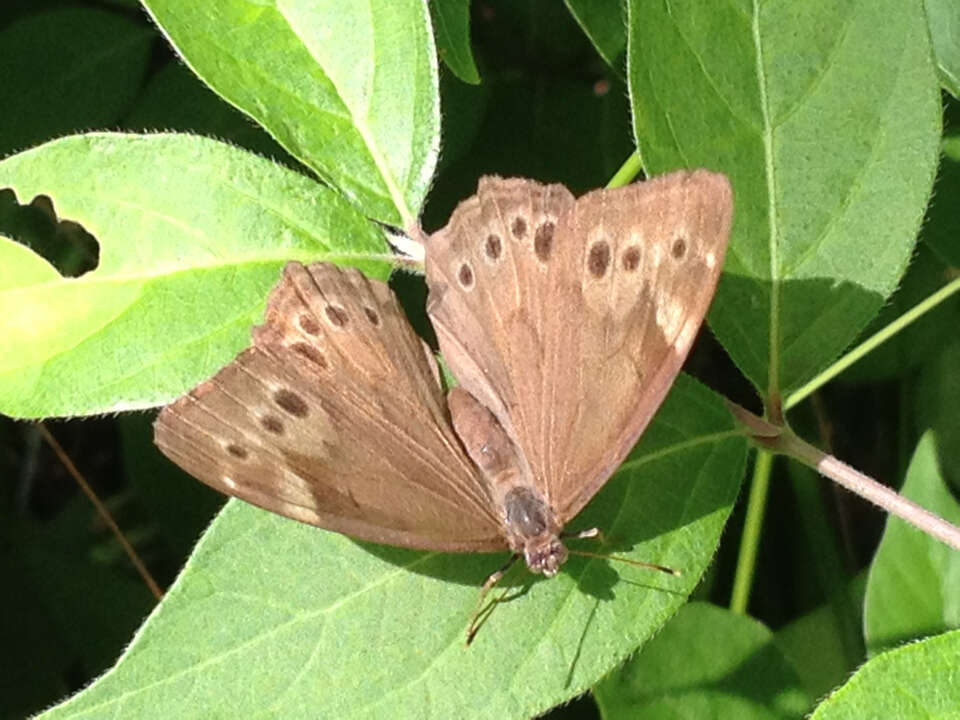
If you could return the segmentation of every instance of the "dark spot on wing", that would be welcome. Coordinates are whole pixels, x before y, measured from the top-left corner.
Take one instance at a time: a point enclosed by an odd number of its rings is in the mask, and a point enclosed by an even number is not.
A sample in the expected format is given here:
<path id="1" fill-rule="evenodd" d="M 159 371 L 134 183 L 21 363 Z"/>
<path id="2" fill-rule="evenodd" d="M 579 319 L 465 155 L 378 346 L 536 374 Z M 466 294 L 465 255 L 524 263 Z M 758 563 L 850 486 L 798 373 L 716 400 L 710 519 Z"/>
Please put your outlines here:
<path id="1" fill-rule="evenodd" d="M 305 400 L 298 394 L 288 389 L 280 389 L 275 392 L 273 398 L 276 404 L 282 409 L 292 416 L 299 418 L 306 418 L 309 414 L 309 409 Z"/>
<path id="2" fill-rule="evenodd" d="M 602 278 L 606 272 L 610 262 L 610 249 L 609 244 L 605 241 L 601 240 L 594 243 L 589 250 L 588 261 L 588 268 L 590 273 L 596 278 Z"/>
<path id="3" fill-rule="evenodd" d="M 282 421 L 277 417 L 273 415 L 265 415 L 260 420 L 261 426 L 270 433 L 277 435 L 282 435 L 284 432 L 284 427 Z"/>
<path id="4" fill-rule="evenodd" d="M 513 235 L 518 239 L 524 238 L 527 232 L 527 224 L 525 218 L 517 216 L 519 217 L 514 218 L 511 228 Z"/>
<path id="5" fill-rule="evenodd" d="M 465 263 L 461 265 L 458 275 L 461 286 L 466 289 L 471 287 L 473 284 L 474 278 L 472 270 L 468 264 Z"/>
<path id="6" fill-rule="evenodd" d="M 487 257 L 493 260 L 497 260 L 501 256 L 502 248 L 502 243 L 500 237 L 495 234 L 489 234 L 485 243 L 485 250 Z"/>
<path id="7" fill-rule="evenodd" d="M 313 336 L 319 335 L 320 329 L 319 323 L 309 314 L 304 313 L 299 316 L 299 324 L 301 329 L 306 333 Z"/>
<path id="8" fill-rule="evenodd" d="M 244 461 L 248 456 L 248 451 L 243 447 L 239 445 L 235 444 L 230 444 L 226 446 L 227 452 L 234 457 Z"/>
<path id="9" fill-rule="evenodd" d="M 537 256 L 542 262 L 546 262 L 549 258 L 551 253 L 553 243 L 555 227 L 554 223 L 550 221 L 546 221 L 537 227 L 534 238 L 534 249 Z"/>
<path id="10" fill-rule="evenodd" d="M 341 328 L 345 326 L 348 322 L 348 316 L 343 308 L 332 305 L 328 305 L 325 309 L 326 314 L 331 323 L 335 326 Z"/>

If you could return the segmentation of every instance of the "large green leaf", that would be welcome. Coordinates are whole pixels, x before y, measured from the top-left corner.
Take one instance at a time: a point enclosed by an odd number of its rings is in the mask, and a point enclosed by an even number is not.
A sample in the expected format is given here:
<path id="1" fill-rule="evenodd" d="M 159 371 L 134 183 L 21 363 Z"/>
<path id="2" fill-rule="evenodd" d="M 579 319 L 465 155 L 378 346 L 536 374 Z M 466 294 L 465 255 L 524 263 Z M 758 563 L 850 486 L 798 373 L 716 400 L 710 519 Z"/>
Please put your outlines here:
<path id="1" fill-rule="evenodd" d="M 960 627 L 960 553 L 891 515 L 870 569 L 864 605 L 864 627 L 868 651 L 873 654 L 896 644 Z M 954 499 L 942 478 L 938 465 L 935 435 L 930 431 L 921 438 L 908 470 L 901 494 L 955 524 L 960 523 L 960 504 Z"/>
<path id="2" fill-rule="evenodd" d="M 895 718 L 899 720 L 944 720 L 960 718 L 960 630 L 940 635 L 884 653 L 874 658 L 861 667 L 846 684 L 825 700 L 811 716 L 811 720 L 859 720 L 863 718 Z"/>
<path id="3" fill-rule="evenodd" d="M 940 125 L 940 100 L 923 8 L 919 0 L 795 1 L 661 4 L 632 0 L 629 4 L 629 77 L 637 141 L 648 169 L 656 173 L 679 166 L 704 166 L 729 173 L 735 187 L 736 205 L 732 245 L 710 318 L 712 327 L 737 364 L 768 399 L 774 401 L 821 370 L 852 341 L 896 287 L 910 257 L 935 174 Z"/>
<path id="4" fill-rule="evenodd" d="M 416 220 L 432 175 L 439 146 L 439 108 L 436 57 L 427 8 L 421 0 L 374 0 L 364 3 L 329 0 L 267 0 L 256 3 L 239 0 L 199 3 L 188 0 L 144 0 L 145 6 L 189 66 L 220 95 L 263 125 L 289 152 L 354 201 L 364 213 L 380 221 L 407 226 Z"/>
<path id="5" fill-rule="evenodd" d="M 259 318 L 267 293 L 285 261 L 331 259 L 360 263 L 367 271 L 385 276 L 390 267 L 366 259 L 385 251 L 383 235 L 335 192 L 252 154 L 215 141 L 184 135 L 148 136 L 93 134 L 60 139 L 0 162 L 0 187 L 12 187 L 23 202 L 41 194 L 51 197 L 59 216 L 79 222 L 100 241 L 99 267 L 78 278 L 64 278 L 42 258 L 18 243 L 0 238 L 0 313 L 5 341 L 0 349 L 0 412 L 17 417 L 76 415 L 146 407 L 167 402 L 222 366 L 249 341 L 249 327 Z"/>
<path id="6" fill-rule="evenodd" d="M 604 720 L 628 719 L 641 717 L 645 720 L 672 719 L 680 717 L 699 718 L 740 718 L 744 719 L 801 718 L 812 703 L 802 690 L 796 672 L 776 645 L 772 632 L 759 622 L 706 603 L 691 603 L 684 607 L 640 653 L 598 685 L 595 694 Z"/>
<path id="7" fill-rule="evenodd" d="M 499 604 L 469 648 L 464 647 L 464 631 L 483 579 L 504 562 L 503 556 L 423 553 L 367 544 L 302 525 L 235 501 L 227 506 L 198 545 L 185 570 L 112 671 L 45 717 L 229 717 L 452 718 L 527 718 L 585 691 L 644 641 L 682 605 L 710 561 L 739 486 L 747 450 L 720 399 L 687 377 L 681 377 L 640 445 L 570 529 L 602 527 L 608 539 L 606 550 L 683 569 L 680 579 L 609 561 L 573 556 L 554 580 L 537 580 L 519 569 L 504 582 L 509 599 Z M 585 539 L 574 544 L 598 550 Z"/>

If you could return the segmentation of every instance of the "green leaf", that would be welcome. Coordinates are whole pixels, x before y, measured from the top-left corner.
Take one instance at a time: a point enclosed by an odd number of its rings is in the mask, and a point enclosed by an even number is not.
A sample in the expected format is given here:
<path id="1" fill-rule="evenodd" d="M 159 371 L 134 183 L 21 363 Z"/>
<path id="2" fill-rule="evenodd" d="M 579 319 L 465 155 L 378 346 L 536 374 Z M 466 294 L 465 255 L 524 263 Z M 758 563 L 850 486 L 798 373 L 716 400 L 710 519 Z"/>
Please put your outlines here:
<path id="1" fill-rule="evenodd" d="M 862 609 L 866 575 L 864 570 L 844 587 L 845 596 L 843 604 L 835 598 L 794 620 L 776 632 L 777 643 L 796 669 L 809 696 L 816 698 L 822 697 L 845 681 L 851 671 L 862 661 L 863 655 L 862 641 L 859 654 L 854 655 L 846 640 L 849 634 L 844 604 L 848 604 L 857 608 L 858 612 Z"/>
<path id="2" fill-rule="evenodd" d="M 873 654 L 903 642 L 960 627 L 960 598 L 956 592 L 960 585 L 960 554 L 896 517 L 890 516 L 880 546 L 872 562 L 865 595 L 864 624 L 868 653 Z M 907 472 L 906 480 L 901 491 L 906 497 L 955 524 L 960 523 L 960 506 L 944 483 L 938 466 L 935 435 L 929 431 L 921 438 Z"/>
<path id="3" fill-rule="evenodd" d="M 960 200 L 960 135 L 944 138 L 942 145 L 942 157 L 937 184 L 937 191 L 931 200 L 923 230 L 924 241 L 948 264 L 956 267 L 960 265 L 960 214 L 956 211 Z"/>
<path id="4" fill-rule="evenodd" d="M 565 0 L 567 7 L 606 63 L 617 70 L 621 68 L 621 57 L 627 45 L 626 8 L 623 0 Z"/>
<path id="5" fill-rule="evenodd" d="M 923 9 L 918 1 L 883 0 L 792 2 L 665 5 L 634 0 L 630 1 L 628 63 L 635 132 L 647 169 L 655 173 L 681 166 L 704 166 L 726 172 L 733 180 L 736 202 L 732 244 L 710 318 L 712 327 L 737 364 L 769 400 L 775 400 L 817 374 L 853 340 L 896 287 L 910 257 L 935 175 L 940 126 L 940 100 Z"/>
<path id="6" fill-rule="evenodd" d="M 528 718 L 585 691 L 657 630 L 681 606 L 710 561 L 739 486 L 747 450 L 720 399 L 689 378 L 681 377 L 639 447 L 569 529 L 604 528 L 610 549 L 629 558 L 669 564 L 684 571 L 680 579 L 609 561 L 572 556 L 556 579 L 537 579 L 518 568 L 502 583 L 509 599 L 499 603 L 470 648 L 464 648 L 464 632 L 484 578 L 504 562 L 504 556 L 423 553 L 358 542 L 231 501 L 202 539 L 184 571 L 113 670 L 83 692 L 43 717 L 253 717 L 448 718 L 462 716 L 466 707 L 477 718 Z M 599 550 L 585 539 L 571 544 Z"/>
<path id="7" fill-rule="evenodd" d="M 351 199 L 371 218 L 406 228 L 414 224 L 432 175 L 439 146 L 439 107 L 436 56 L 426 6 L 418 0 L 374 0 L 368 3 L 345 3 L 334 0 L 283 0 L 253 4 L 240 0 L 225 0 L 213 4 L 179 0 L 145 0 L 145 6 L 189 66 L 217 93 L 256 120 L 294 156 Z"/>
<path id="8" fill-rule="evenodd" d="M 273 138 L 246 116 L 217 96 L 183 64 L 174 60 L 152 75 L 131 111 L 123 120 L 123 129 L 138 133 L 154 131 L 167 132 L 183 132 L 221 139 L 297 169 L 303 169 Z"/>
<path id="9" fill-rule="evenodd" d="M 960 339 L 954 334 L 953 342 L 927 364 L 921 372 L 916 385 L 915 417 L 917 421 L 917 431 L 922 432 L 928 428 L 935 430 L 940 470 L 945 481 L 956 491 L 960 492 L 960 425 L 957 421 L 957 409 L 960 405 L 960 373 L 956 372 L 960 364 Z"/>
<path id="10" fill-rule="evenodd" d="M 822 703 L 812 715 L 811 720 L 850 720 L 864 718 L 894 718 L 898 720 L 960 719 L 960 631 L 953 631 L 899 648 L 879 655 L 863 665 L 851 679 Z"/>
<path id="11" fill-rule="evenodd" d="M 761 623 L 707 603 L 696 602 L 686 605 L 638 655 L 602 681 L 594 692 L 604 720 L 640 717 L 651 720 L 683 717 L 773 718 L 800 718 L 813 704 L 801 688 L 797 674 L 777 647 L 772 632 Z"/>
<path id="12" fill-rule="evenodd" d="M 866 355 L 839 376 L 842 382 L 855 383 L 890 380 L 930 359 L 936 358 L 955 335 L 953 331 L 960 316 L 960 295 L 954 295 L 941 303 Z M 930 249 L 928 244 L 923 242 L 918 245 L 909 267 L 898 288 L 871 323 L 865 328 L 857 340 L 857 345 L 885 328 L 949 282 L 953 271 Z M 928 222 L 923 231 L 924 238 L 931 226 Z"/>
<path id="13" fill-rule="evenodd" d="M 4 317 L 4 344 L 0 354 L 0 412 L 17 417 L 86 414 L 147 407 L 166 402 L 213 373 L 249 342 L 249 327 L 259 318 L 267 294 L 286 260 L 340 259 L 359 263 L 366 271 L 385 277 L 390 267 L 371 259 L 386 249 L 381 233 L 334 192 L 252 154 L 215 141 L 184 135 L 145 136 L 94 134 L 61 139 L 0 162 L 0 187 L 11 186 L 23 201 L 42 194 L 51 198 L 59 215 L 78 222 L 100 240 L 100 266 L 79 278 L 61 278 L 47 262 L 18 244 L 0 238 L 0 265 L 5 285 L 0 287 L 0 317 Z"/>
<path id="14" fill-rule="evenodd" d="M 0 29 L 0 78 L 0 157 L 63 134 L 84 129 L 113 126 L 132 102 L 142 83 L 149 61 L 153 34 L 148 27 L 116 13 L 98 9 L 66 7 L 31 15 Z M 43 47 L 43 52 L 35 52 L 36 47 Z"/>
<path id="15" fill-rule="evenodd" d="M 953 0 L 924 0 L 924 6 L 926 10 L 933 49 L 942 86 L 955 97 L 960 98 L 960 5 Z"/>
<path id="16" fill-rule="evenodd" d="M 462 81 L 471 84 L 479 84 L 480 77 L 474 61 L 470 38 L 470 15 L 469 0 L 430 0 L 429 4 L 435 32 L 438 54 L 450 70 Z"/>

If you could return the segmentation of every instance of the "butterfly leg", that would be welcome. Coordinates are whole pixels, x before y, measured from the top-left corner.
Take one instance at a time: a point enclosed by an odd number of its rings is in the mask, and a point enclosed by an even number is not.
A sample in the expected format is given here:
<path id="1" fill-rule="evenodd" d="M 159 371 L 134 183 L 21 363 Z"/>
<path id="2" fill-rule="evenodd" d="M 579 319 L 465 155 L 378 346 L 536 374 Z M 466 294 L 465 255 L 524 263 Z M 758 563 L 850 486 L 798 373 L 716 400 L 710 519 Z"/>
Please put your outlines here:
<path id="1" fill-rule="evenodd" d="M 466 644 L 468 647 L 472 642 L 482 624 L 489 615 L 496 603 L 491 604 L 489 612 L 484 613 L 483 603 L 487 594 L 504 576 L 509 571 L 519 558 L 520 554 L 514 554 L 502 567 L 493 573 L 487 578 L 482 587 L 479 595 L 477 605 L 471 616 L 467 631 Z"/>

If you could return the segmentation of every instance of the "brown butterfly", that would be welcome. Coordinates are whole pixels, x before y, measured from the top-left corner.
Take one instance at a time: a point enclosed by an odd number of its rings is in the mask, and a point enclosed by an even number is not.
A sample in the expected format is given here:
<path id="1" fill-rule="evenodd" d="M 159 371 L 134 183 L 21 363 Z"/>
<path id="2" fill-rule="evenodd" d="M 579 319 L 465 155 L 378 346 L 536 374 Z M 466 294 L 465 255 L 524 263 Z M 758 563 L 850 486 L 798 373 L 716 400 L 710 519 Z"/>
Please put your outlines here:
<path id="1" fill-rule="evenodd" d="M 553 576 L 568 555 L 560 533 L 614 472 L 650 421 L 678 373 L 706 313 L 723 264 L 732 218 L 732 192 L 725 176 L 701 170 L 675 173 L 621 188 L 593 191 L 576 200 L 562 185 L 544 185 L 525 179 L 482 178 L 476 195 L 459 204 L 448 224 L 425 243 L 428 308 L 444 358 L 460 384 L 445 395 L 433 353 L 411 328 L 389 287 L 354 270 L 323 263 L 289 263 L 269 299 L 264 323 L 253 330 L 253 344 L 225 368 L 159 413 L 155 442 L 169 458 L 208 485 L 281 515 L 368 541 L 429 550 L 455 552 L 509 550 L 524 557 L 530 570 Z"/>

